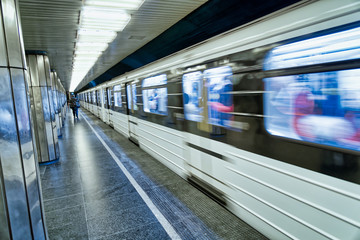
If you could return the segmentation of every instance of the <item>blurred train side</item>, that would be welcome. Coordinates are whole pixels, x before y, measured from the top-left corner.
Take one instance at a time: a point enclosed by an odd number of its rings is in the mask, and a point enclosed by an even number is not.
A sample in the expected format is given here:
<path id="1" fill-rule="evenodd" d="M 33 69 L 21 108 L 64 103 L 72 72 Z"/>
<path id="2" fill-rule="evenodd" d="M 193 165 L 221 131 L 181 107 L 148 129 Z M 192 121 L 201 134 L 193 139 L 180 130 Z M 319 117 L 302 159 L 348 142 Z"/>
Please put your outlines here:
<path id="1" fill-rule="evenodd" d="M 360 2 L 348 0 L 344 1 L 305 1 L 285 9 L 179 52 L 93 88 L 80 93 L 82 106 L 111 126 L 117 131 L 138 144 L 143 149 L 182 177 L 191 181 L 205 189 L 229 210 L 271 239 L 360 239 L 360 195 L 358 161 L 359 151 L 305 143 L 277 137 L 268 133 L 265 128 L 263 106 L 264 94 L 263 71 L 262 67 L 265 55 L 269 50 L 290 39 L 306 39 L 314 33 L 325 32 L 329 29 L 360 26 Z M 230 65 L 235 76 L 242 75 L 241 82 L 234 86 L 234 100 L 237 125 L 235 130 L 188 120 L 184 115 L 183 88 L 183 74 L 215 68 Z M 167 94 L 167 110 L 165 114 L 144 111 L 143 90 L 166 88 Z M 323 167 L 324 157 L 334 162 L 339 155 L 343 161 L 350 159 L 352 171 L 347 171 L 337 174 L 336 169 Z M 166 73 L 167 83 L 157 87 L 145 86 L 144 79 Z"/>

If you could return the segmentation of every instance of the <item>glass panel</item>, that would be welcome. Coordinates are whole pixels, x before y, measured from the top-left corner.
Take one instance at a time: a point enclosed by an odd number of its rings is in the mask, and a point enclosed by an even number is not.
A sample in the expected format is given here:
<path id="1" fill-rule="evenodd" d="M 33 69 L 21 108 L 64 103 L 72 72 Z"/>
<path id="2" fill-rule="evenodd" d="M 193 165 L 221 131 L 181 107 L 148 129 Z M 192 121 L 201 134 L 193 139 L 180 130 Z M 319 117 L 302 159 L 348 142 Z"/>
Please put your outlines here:
<path id="1" fill-rule="evenodd" d="M 232 113 L 234 108 L 232 91 L 233 87 L 232 80 L 232 71 L 230 66 L 221 67 L 205 70 L 203 73 L 207 88 L 208 92 L 207 94 L 208 102 L 208 118 L 209 124 L 221 126 L 230 126 L 230 121 L 232 117 Z"/>
<path id="2" fill-rule="evenodd" d="M 111 104 L 111 90 L 109 87 L 107 90 L 108 100 L 107 98 L 108 102 L 108 105 L 110 108 Z"/>
<path id="3" fill-rule="evenodd" d="M 127 95 L 127 99 L 128 109 L 132 109 L 131 98 L 131 85 L 126 85 Z"/>
<path id="4" fill-rule="evenodd" d="M 148 87 L 156 86 L 161 85 L 165 85 L 167 83 L 167 79 L 166 74 L 156 76 L 147 78 L 143 80 L 142 85 L 143 88 Z"/>
<path id="5" fill-rule="evenodd" d="M 96 104 L 96 96 L 95 92 L 92 92 L 92 103 L 95 104 Z"/>
<path id="6" fill-rule="evenodd" d="M 143 90 L 143 94 L 144 110 L 145 112 L 149 112 L 164 115 L 168 114 L 167 113 L 167 88 L 151 88 L 153 89 L 149 89 Z"/>
<path id="7" fill-rule="evenodd" d="M 167 82 L 167 78 L 166 74 L 162 74 L 160 75 L 147 78 L 142 80 L 142 86 L 144 90 L 142 92 L 143 98 L 143 102 L 144 106 L 143 107 L 145 112 L 156 113 L 156 114 L 167 115 L 167 88 L 162 86 L 163 87 L 154 88 L 154 86 L 158 86 L 165 85 Z M 151 87 L 150 89 L 145 89 L 148 88 Z"/>
<path id="8" fill-rule="evenodd" d="M 360 77 L 360 69 L 297 75 L 276 77 L 264 79 L 266 93 L 264 96 L 264 112 L 267 117 L 265 119 L 265 128 L 270 134 L 299 140 L 355 150 L 360 150 L 360 82 L 358 81 Z"/>
<path id="9" fill-rule="evenodd" d="M 122 107 L 121 91 L 121 86 L 119 85 L 115 86 L 114 85 L 113 91 L 114 89 L 114 106 Z"/>
<path id="10" fill-rule="evenodd" d="M 196 72 L 188 73 L 183 75 L 182 79 L 183 85 L 183 91 L 184 109 L 185 119 L 193 121 L 201 122 L 203 118 L 202 113 L 204 108 L 200 106 L 200 102 L 202 95 L 201 88 L 202 90 L 202 73 L 199 71 Z"/>
<path id="11" fill-rule="evenodd" d="M 295 67 L 331 62 L 347 60 L 360 58 L 360 27 L 348 30 L 309 39 L 288 44 L 276 47 L 269 52 L 264 62 L 264 69 L 267 70 Z"/>
<path id="12" fill-rule="evenodd" d="M 137 94 L 136 88 L 136 84 L 132 84 L 132 97 L 133 105 L 133 109 L 135 110 L 139 109 L 137 107 L 137 98 L 136 94 Z"/>

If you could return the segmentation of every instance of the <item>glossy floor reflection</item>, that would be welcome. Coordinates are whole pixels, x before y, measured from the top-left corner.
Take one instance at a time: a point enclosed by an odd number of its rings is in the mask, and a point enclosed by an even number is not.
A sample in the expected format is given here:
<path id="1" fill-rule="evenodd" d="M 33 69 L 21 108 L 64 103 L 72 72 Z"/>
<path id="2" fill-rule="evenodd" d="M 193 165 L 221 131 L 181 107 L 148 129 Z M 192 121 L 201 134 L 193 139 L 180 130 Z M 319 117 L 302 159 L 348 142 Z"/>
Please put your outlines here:
<path id="1" fill-rule="evenodd" d="M 68 113 L 63 133 L 63 138 L 59 141 L 61 154 L 60 161 L 56 164 L 40 167 L 46 221 L 50 239 L 170 239 L 167 233 L 128 179 L 96 136 L 85 120 L 86 119 L 119 159 L 124 166 L 171 225 L 181 239 L 265 239 L 261 234 L 236 217 L 171 171 L 86 110 L 80 110 L 80 120 L 72 120 L 72 115 Z"/>

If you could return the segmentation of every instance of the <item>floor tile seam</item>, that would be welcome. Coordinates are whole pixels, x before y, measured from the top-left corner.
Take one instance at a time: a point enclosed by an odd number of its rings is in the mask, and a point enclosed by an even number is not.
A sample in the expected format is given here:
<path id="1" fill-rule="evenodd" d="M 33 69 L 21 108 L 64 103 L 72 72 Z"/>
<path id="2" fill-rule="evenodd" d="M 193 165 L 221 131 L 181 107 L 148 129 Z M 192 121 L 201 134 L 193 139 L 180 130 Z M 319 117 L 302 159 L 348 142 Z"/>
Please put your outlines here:
<path id="1" fill-rule="evenodd" d="M 75 176 L 80 172 L 80 168 L 75 168 L 72 170 L 58 170 L 60 169 L 54 170 L 48 170 L 47 173 L 47 177 L 49 177 L 56 178 L 54 177 L 65 178 L 71 176 Z"/>
<path id="2" fill-rule="evenodd" d="M 162 226 L 165 231 L 166 231 L 170 238 L 175 239 L 181 239 L 177 233 L 174 229 L 169 221 L 165 218 L 161 212 L 152 201 L 150 198 L 137 182 L 129 172 L 123 164 L 118 157 L 109 147 L 106 143 L 92 126 L 86 118 L 84 118 L 87 123 L 99 140 L 104 146 L 106 149 L 111 155 L 120 168 L 139 194 L 150 210 L 155 217 Z"/>
<path id="3" fill-rule="evenodd" d="M 42 186 L 42 191 L 50 191 L 54 189 L 66 188 L 70 187 L 74 185 L 74 183 L 69 184 L 71 183 L 64 185 L 63 184 L 59 186 L 43 187 Z"/>
<path id="4" fill-rule="evenodd" d="M 78 192 L 70 194 L 66 195 L 63 195 L 59 197 L 45 198 L 43 193 L 43 197 L 44 201 L 47 200 L 55 200 L 59 198 L 63 198 L 71 196 L 75 194 L 81 193 L 82 192 Z"/>
<path id="5" fill-rule="evenodd" d="M 66 178 L 69 179 L 69 176 L 70 175 L 71 178 L 78 176 L 74 174 L 68 174 L 68 175 L 64 176 L 53 176 L 55 175 L 45 176 L 47 177 L 40 179 L 43 181 L 51 182 L 53 181 L 57 181 L 55 180 L 59 179 L 61 180 Z"/>
<path id="6" fill-rule="evenodd" d="M 44 170 L 43 173 L 39 174 L 41 175 L 44 175 L 46 171 L 47 167 L 48 166 L 44 166 Z"/>
<path id="7" fill-rule="evenodd" d="M 44 211 L 47 213 L 52 213 L 56 211 L 60 211 L 61 209 L 61 211 L 68 210 L 72 208 L 76 208 L 77 207 L 82 206 L 82 204 L 79 204 L 69 207 L 62 208 L 51 210 Z"/>
<path id="8" fill-rule="evenodd" d="M 110 199 L 113 198 L 120 198 L 125 195 L 129 195 L 133 193 L 136 193 L 138 196 L 138 194 L 135 189 L 134 192 L 120 194 L 115 196 L 110 197 Z M 92 202 L 99 201 L 100 201 L 104 198 L 100 198 L 102 199 L 91 200 L 93 201 L 87 201 L 84 203 L 89 204 Z M 92 192 L 96 194 L 97 193 L 101 191 L 102 190 L 98 190 L 100 191 Z"/>
<path id="9" fill-rule="evenodd" d="M 132 212 L 132 211 L 130 210 L 135 209 L 142 207 L 148 208 L 146 204 L 145 203 L 144 201 L 143 203 L 139 204 L 139 205 L 128 208 L 122 210 L 121 208 L 120 211 L 120 212 L 117 211 L 117 213 L 122 213 L 127 212 L 125 211 Z M 88 220 L 93 220 L 93 219 L 101 217 L 101 215 L 98 215 L 94 217 L 89 217 Z"/>
<path id="10" fill-rule="evenodd" d="M 49 191 L 50 190 L 54 190 L 62 188 L 68 188 L 69 186 L 73 187 L 74 186 L 78 186 L 74 184 L 78 183 L 76 182 L 72 182 L 72 184 L 66 184 L 59 186 L 53 186 L 49 187 L 51 186 L 47 187 L 46 185 L 44 188 L 41 189 L 45 191 L 45 190 Z M 48 179 L 47 181 L 49 181 Z"/>
<path id="11" fill-rule="evenodd" d="M 47 230 L 54 230 L 59 228 L 63 228 L 64 227 L 74 225 L 71 223 L 66 223 L 68 224 L 60 225 L 56 225 L 55 227 L 51 227 L 47 226 Z"/>
<path id="12" fill-rule="evenodd" d="M 43 199 L 44 202 L 51 201 L 63 198 L 74 196 L 81 194 L 81 192 L 79 193 L 71 194 L 64 196 L 54 198 L 48 199 Z"/>
<path id="13" fill-rule="evenodd" d="M 83 180 L 80 172 L 80 179 L 81 179 L 80 183 L 81 189 L 82 200 L 83 204 L 82 202 L 84 209 L 84 211 L 86 226 L 88 239 L 90 237 L 89 226 L 88 222 L 88 218 L 86 209 L 85 202 L 84 190 L 82 184 Z"/>
<path id="14" fill-rule="evenodd" d="M 92 234 L 96 236 L 91 237 L 89 234 L 89 239 L 100 239 L 104 237 L 111 236 L 116 234 L 123 233 L 133 230 L 140 229 L 152 224 L 156 223 L 161 224 L 156 220 L 154 221 L 148 221 L 145 223 L 144 224 L 136 223 L 137 224 L 135 225 L 139 227 L 128 227 L 125 228 L 121 231 L 119 231 L 113 234 L 107 235 L 100 235 Z M 167 232 L 163 229 L 161 225 L 160 224 L 160 228 L 166 233 Z M 170 235 L 169 238 L 171 239 Z M 127 224 L 126 226 L 128 226 Z"/>
<path id="15" fill-rule="evenodd" d="M 127 229 L 113 233 L 105 235 L 98 236 L 94 238 L 90 238 L 90 240 L 96 240 L 106 237 L 110 237 L 120 233 L 122 233 L 133 230 L 140 229 L 144 227 L 149 226 L 155 223 L 159 223 L 156 221 L 154 222 L 152 222 L 141 225 L 141 227 L 131 227 Z"/>
<path id="16" fill-rule="evenodd" d="M 54 227 L 49 227 L 47 224 L 47 228 L 50 229 L 60 228 L 66 226 L 71 225 L 75 225 L 76 223 L 80 223 L 80 221 L 78 221 L 74 222 L 73 219 L 68 219 L 68 221 L 65 221 L 57 222 Z M 50 217 L 45 215 L 48 221 L 49 218 Z M 81 206 L 80 204 L 79 206 Z"/>
<path id="17" fill-rule="evenodd" d="M 80 170 L 80 168 L 76 169 L 75 167 L 74 170 L 49 170 L 48 169 L 47 174 L 49 178 L 49 175 L 53 177 L 57 177 L 64 178 L 68 176 L 69 175 L 76 175 L 78 170 L 79 172 Z"/>

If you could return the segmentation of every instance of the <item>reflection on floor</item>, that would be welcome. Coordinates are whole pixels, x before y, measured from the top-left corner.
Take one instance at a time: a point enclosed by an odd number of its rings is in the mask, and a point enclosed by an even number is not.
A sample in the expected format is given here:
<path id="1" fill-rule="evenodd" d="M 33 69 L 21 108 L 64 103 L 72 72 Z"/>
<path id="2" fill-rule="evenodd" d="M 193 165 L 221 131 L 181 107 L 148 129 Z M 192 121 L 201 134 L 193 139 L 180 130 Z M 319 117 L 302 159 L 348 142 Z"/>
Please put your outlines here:
<path id="1" fill-rule="evenodd" d="M 89 126 L 85 119 L 89 122 L 98 134 L 110 148 L 172 227 L 180 239 L 266 239 L 261 234 L 239 219 L 157 161 L 90 113 L 86 110 L 80 111 L 79 120 L 74 120 L 69 113 L 63 131 L 63 138 L 59 140 L 61 154 L 60 161 L 56 164 L 40 167 L 43 196 L 47 227 L 50 239 L 165 239 L 171 239 L 164 228 L 147 205 Z"/>

